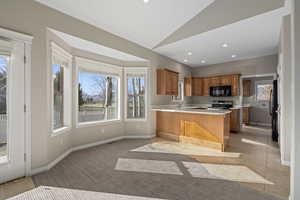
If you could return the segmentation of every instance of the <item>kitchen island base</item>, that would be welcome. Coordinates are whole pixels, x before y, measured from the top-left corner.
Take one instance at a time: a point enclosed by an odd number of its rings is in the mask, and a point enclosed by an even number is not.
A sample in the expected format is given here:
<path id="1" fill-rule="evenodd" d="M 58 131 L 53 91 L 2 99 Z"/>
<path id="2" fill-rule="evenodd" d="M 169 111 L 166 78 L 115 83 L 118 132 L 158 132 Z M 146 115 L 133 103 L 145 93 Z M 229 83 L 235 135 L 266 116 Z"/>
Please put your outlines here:
<path id="1" fill-rule="evenodd" d="M 157 123 L 157 136 L 163 138 L 172 140 L 183 143 L 193 144 L 223 151 L 225 151 L 226 146 L 228 142 L 230 133 L 230 114 L 222 114 L 218 115 L 214 114 L 184 113 L 180 112 L 164 112 L 158 111 L 156 115 Z"/>

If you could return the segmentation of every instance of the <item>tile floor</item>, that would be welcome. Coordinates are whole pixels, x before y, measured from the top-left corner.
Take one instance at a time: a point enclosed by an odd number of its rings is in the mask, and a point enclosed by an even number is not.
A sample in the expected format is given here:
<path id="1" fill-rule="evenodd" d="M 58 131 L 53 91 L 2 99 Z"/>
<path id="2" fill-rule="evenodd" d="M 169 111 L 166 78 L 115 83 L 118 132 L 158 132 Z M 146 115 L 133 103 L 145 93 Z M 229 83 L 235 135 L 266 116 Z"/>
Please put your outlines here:
<path id="1" fill-rule="evenodd" d="M 0 199 L 4 199 L 29 190 L 37 186 L 43 185 L 110 193 L 167 199 L 198 199 L 201 195 L 202 199 L 232 199 L 278 199 L 287 199 L 289 192 L 289 167 L 281 166 L 278 145 L 271 141 L 270 130 L 256 127 L 244 127 L 243 132 L 236 134 L 232 134 L 227 152 L 222 153 L 195 146 L 174 143 L 157 138 L 153 140 L 126 140 L 73 153 L 49 171 L 33 177 L 34 183 L 31 178 L 27 178 L 0 185 Z"/>

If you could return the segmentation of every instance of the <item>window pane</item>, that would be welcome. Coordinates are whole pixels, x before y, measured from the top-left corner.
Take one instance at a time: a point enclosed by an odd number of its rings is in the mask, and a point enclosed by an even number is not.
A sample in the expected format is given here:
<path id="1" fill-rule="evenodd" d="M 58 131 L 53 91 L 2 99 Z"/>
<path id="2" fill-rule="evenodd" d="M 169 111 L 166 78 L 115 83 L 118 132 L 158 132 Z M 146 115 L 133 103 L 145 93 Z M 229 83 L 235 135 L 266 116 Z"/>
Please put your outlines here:
<path id="1" fill-rule="evenodd" d="M 0 54 L 0 157 L 2 156 L 6 156 L 7 154 L 7 107 L 7 83 L 8 57 L 2 56 Z"/>
<path id="2" fill-rule="evenodd" d="M 127 80 L 128 89 L 127 110 L 127 118 L 130 119 L 139 119 L 145 118 L 145 78 L 143 77 L 128 77 Z"/>
<path id="3" fill-rule="evenodd" d="M 260 101 L 270 101 L 270 97 L 272 89 L 273 88 L 272 84 L 258 84 L 257 87 L 257 100 Z"/>
<path id="4" fill-rule="evenodd" d="M 118 78 L 114 77 L 109 77 L 105 75 L 97 74 L 93 73 L 79 72 L 79 84 L 78 99 L 79 105 L 78 122 L 91 122 L 107 120 L 118 119 Z"/>
<path id="5" fill-rule="evenodd" d="M 54 130 L 60 128 L 62 128 L 64 125 L 64 118 L 63 114 L 64 106 L 64 98 L 63 100 L 64 94 L 64 69 L 61 65 L 57 64 L 53 64 L 52 66 L 53 78 L 53 91 L 54 97 L 53 101 L 54 103 L 53 122 L 53 126 Z"/>

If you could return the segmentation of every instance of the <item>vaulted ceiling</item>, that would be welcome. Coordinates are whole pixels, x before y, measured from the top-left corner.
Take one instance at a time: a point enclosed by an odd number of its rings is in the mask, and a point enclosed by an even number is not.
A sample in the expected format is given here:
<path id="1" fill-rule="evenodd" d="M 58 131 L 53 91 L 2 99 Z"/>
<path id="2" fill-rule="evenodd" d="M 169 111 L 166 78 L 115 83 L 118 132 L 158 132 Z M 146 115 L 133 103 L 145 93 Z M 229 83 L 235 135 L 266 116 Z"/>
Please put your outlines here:
<path id="1" fill-rule="evenodd" d="M 172 58 L 180 62 L 184 62 L 191 66 L 198 66 L 223 62 L 245 58 L 276 53 L 279 39 L 279 34 L 281 18 L 284 14 L 284 0 L 169 0 L 149 0 L 148 4 L 141 0 L 68 0 L 35 0 L 41 3 L 100 28 L 162 54 Z M 225 43 L 229 45 L 225 50 L 220 47 Z M 189 51 L 193 55 L 187 55 Z M 233 53 L 236 57 L 232 58 Z"/>

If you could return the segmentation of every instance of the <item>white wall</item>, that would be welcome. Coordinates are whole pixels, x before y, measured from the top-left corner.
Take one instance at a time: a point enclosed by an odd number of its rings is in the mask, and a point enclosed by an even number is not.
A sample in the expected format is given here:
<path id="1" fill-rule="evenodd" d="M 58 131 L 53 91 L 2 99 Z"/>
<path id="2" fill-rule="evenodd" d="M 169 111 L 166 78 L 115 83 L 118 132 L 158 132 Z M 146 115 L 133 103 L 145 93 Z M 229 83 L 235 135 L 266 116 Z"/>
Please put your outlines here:
<path id="1" fill-rule="evenodd" d="M 129 54 L 149 60 L 153 72 L 151 80 L 155 80 L 154 72 L 156 68 L 168 68 L 178 72 L 189 72 L 189 67 L 183 65 L 143 47 L 124 39 L 64 14 L 40 4 L 32 0 L 8 0 L 6 1 L 1 1 L 0 12 L 0 25 L 1 27 L 32 35 L 34 38 L 32 46 L 32 67 L 31 71 L 32 111 L 32 168 L 39 168 L 44 166 L 66 151 L 71 146 L 85 144 L 119 136 L 124 134 L 124 129 L 123 124 L 112 126 L 98 126 L 81 129 L 54 137 L 50 136 L 49 128 L 50 124 L 48 98 L 50 89 L 47 80 L 48 75 L 47 66 L 49 64 L 47 48 L 47 27 L 105 46 L 119 50 Z M 166 104 L 170 103 L 171 97 L 155 96 L 155 82 L 153 82 L 153 88 L 151 98 L 153 104 Z M 104 129 L 104 134 L 101 130 Z"/>
<path id="2" fill-rule="evenodd" d="M 292 21 L 292 45 L 293 53 L 292 62 L 293 60 L 292 69 L 292 100 L 293 110 L 292 114 L 293 118 L 292 123 L 292 143 L 291 166 L 291 200 L 300 200 L 300 122 L 300 103 L 299 105 L 300 99 L 300 0 L 293 0 Z"/>
<path id="3" fill-rule="evenodd" d="M 279 77 L 280 99 L 280 137 L 281 159 L 283 164 L 290 164 L 291 143 L 292 121 L 292 117 L 291 113 L 293 108 L 292 107 L 292 93 L 291 89 L 292 85 L 292 71 L 291 40 L 291 16 L 289 15 L 284 17 L 283 17 L 282 21 L 280 42 L 279 49 L 279 60 L 278 71 L 280 78 Z"/>

